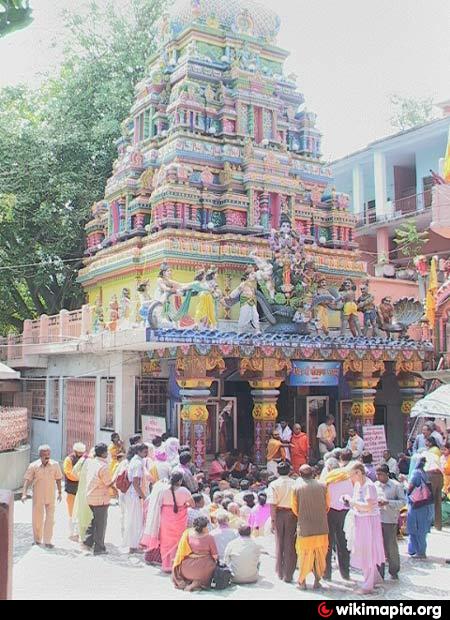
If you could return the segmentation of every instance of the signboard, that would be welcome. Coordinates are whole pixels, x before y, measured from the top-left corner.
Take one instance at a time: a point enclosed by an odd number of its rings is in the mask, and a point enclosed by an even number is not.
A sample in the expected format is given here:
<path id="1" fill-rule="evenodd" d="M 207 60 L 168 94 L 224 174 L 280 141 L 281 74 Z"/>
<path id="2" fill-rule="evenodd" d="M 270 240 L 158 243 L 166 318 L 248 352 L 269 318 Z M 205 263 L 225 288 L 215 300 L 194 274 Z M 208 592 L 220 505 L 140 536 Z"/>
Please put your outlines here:
<path id="1" fill-rule="evenodd" d="M 143 442 L 148 443 L 152 441 L 155 437 L 160 436 L 165 433 L 167 429 L 165 417 L 149 416 L 141 415 L 142 423 L 142 436 Z"/>
<path id="2" fill-rule="evenodd" d="M 325 362 L 303 361 L 293 361 L 292 366 L 292 371 L 288 380 L 288 385 L 293 387 L 314 386 L 338 386 L 341 370 L 341 364 L 338 362 Z"/>
<path id="3" fill-rule="evenodd" d="M 383 453 L 387 448 L 386 434 L 384 426 L 364 426 L 363 428 L 364 450 L 370 452 L 373 457 L 373 463 L 376 467 L 380 464 L 383 458 Z"/>

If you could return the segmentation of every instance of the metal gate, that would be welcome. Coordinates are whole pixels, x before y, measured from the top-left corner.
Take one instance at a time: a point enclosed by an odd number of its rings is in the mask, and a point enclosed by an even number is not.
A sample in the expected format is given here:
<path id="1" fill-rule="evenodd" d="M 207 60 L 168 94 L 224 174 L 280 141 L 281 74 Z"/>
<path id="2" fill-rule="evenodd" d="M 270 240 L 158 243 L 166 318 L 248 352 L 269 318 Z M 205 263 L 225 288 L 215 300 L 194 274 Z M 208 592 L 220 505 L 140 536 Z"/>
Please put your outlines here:
<path id="1" fill-rule="evenodd" d="M 66 430 L 66 452 L 71 450 L 74 443 L 83 441 L 89 450 L 95 445 L 96 398 L 96 378 L 82 379 L 65 379 L 64 394 L 64 403 Z"/>

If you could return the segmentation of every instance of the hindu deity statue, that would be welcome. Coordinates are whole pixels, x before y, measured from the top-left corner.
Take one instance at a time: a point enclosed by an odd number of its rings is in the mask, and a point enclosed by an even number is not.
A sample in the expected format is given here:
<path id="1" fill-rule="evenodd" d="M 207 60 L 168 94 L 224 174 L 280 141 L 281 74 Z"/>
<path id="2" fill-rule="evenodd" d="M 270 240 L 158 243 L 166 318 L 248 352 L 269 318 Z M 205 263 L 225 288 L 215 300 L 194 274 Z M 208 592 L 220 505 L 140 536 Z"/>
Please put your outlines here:
<path id="1" fill-rule="evenodd" d="M 341 334 L 345 335 L 347 327 L 355 338 L 362 335 L 358 314 L 358 306 L 356 302 L 356 286 L 352 279 L 346 279 L 339 290 L 340 294 L 340 299 L 342 307 L 341 312 Z"/>
<path id="2" fill-rule="evenodd" d="M 93 332 L 98 333 L 102 331 L 105 327 L 104 314 L 103 310 L 102 301 L 100 297 L 98 297 L 93 308 Z"/>
<path id="3" fill-rule="evenodd" d="M 119 318 L 119 305 L 117 295 L 114 294 L 111 299 L 109 305 L 109 315 L 108 330 L 113 332 L 117 331 L 118 324 Z"/>
<path id="4" fill-rule="evenodd" d="M 127 329 L 131 327 L 132 302 L 131 301 L 131 292 L 129 288 L 123 288 L 121 293 L 120 304 L 120 329 Z"/>
<path id="5" fill-rule="evenodd" d="M 257 270 L 256 266 L 249 266 L 245 274 L 242 279 L 241 283 L 224 301 L 231 305 L 237 300 L 239 300 L 240 306 L 240 311 L 238 325 L 239 334 L 250 330 L 260 334 L 260 319 L 257 307 L 257 291 L 258 287 Z"/>
<path id="6" fill-rule="evenodd" d="M 369 290 L 369 283 L 367 280 L 361 287 L 361 295 L 357 301 L 358 310 L 363 314 L 364 323 L 363 330 L 363 335 L 368 337 L 370 329 L 372 332 L 372 337 L 378 337 L 378 327 L 377 318 L 378 320 L 377 310 L 374 297 Z"/>

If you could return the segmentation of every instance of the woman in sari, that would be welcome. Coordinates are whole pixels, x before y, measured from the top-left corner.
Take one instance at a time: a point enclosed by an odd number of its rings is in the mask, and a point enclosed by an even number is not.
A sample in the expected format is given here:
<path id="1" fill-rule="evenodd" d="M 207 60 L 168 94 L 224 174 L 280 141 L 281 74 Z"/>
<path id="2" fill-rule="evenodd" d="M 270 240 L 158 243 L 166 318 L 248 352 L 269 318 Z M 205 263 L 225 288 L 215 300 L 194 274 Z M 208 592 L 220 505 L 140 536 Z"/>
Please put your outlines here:
<path id="1" fill-rule="evenodd" d="M 183 535 L 180 541 L 174 562 L 172 576 L 173 581 L 176 588 L 181 590 L 190 591 L 205 589 L 209 589 L 214 574 L 218 557 L 218 552 L 214 538 L 209 534 L 208 525 L 208 519 L 205 517 L 198 517 L 194 520 L 193 528 L 186 531 Z"/>
<path id="2" fill-rule="evenodd" d="M 422 457 L 418 462 L 415 469 L 410 478 L 408 492 L 408 503 L 407 526 L 409 537 L 408 554 L 412 557 L 422 559 L 426 559 L 427 540 L 427 536 L 430 531 L 433 519 L 434 510 L 432 494 L 430 492 L 428 500 L 418 501 L 414 501 L 414 492 L 428 487 L 429 483 L 429 479 L 424 470 L 426 463 L 426 458 Z"/>
<path id="3" fill-rule="evenodd" d="M 351 508 L 351 514 L 354 519 L 354 530 L 351 545 L 351 565 L 363 572 L 364 581 L 357 593 L 362 594 L 372 594 L 376 584 L 382 581 L 378 568 L 385 562 L 385 557 L 380 512 L 375 484 L 367 478 L 364 465 L 356 462 L 351 468 L 350 475 L 354 488 L 353 498 L 345 497 L 346 502 Z"/>
<path id="4" fill-rule="evenodd" d="M 441 531 L 442 529 L 442 492 L 444 484 L 444 480 L 443 473 L 441 469 L 441 461 L 442 453 L 434 437 L 431 436 L 425 439 L 426 451 L 422 454 L 426 459 L 425 471 L 427 474 L 432 489 L 434 501 L 434 525 L 436 530 Z"/>
<path id="5" fill-rule="evenodd" d="M 172 468 L 179 465 L 179 457 L 180 443 L 178 438 L 173 437 L 169 437 L 165 443 L 165 450 L 167 457 L 167 461 Z"/>
<path id="6" fill-rule="evenodd" d="M 73 473 L 74 477 L 78 478 L 78 488 L 74 503 L 73 516 L 74 522 L 77 523 L 80 541 L 85 541 L 87 531 L 93 519 L 93 514 L 87 500 L 87 468 L 85 465 L 88 458 L 92 458 L 93 454 L 92 450 L 89 457 L 83 456 L 76 464 L 73 469 Z"/>
<path id="7" fill-rule="evenodd" d="M 187 511 L 188 507 L 194 507 L 194 502 L 191 494 L 186 488 L 182 487 L 183 477 L 182 473 L 175 473 L 170 477 L 170 482 L 160 481 L 155 484 L 148 501 L 146 524 L 141 544 L 147 548 L 146 561 L 151 562 L 155 555 L 155 551 L 159 548 L 162 562 L 162 571 L 170 573 L 177 550 L 178 544 L 187 526 L 188 515 Z"/>
<path id="8" fill-rule="evenodd" d="M 443 489 L 445 496 L 442 506 L 442 517 L 443 525 L 446 526 L 450 525 L 450 442 L 447 442 L 443 449 L 443 454 L 441 458 L 441 467 L 444 477 L 444 484 Z"/>

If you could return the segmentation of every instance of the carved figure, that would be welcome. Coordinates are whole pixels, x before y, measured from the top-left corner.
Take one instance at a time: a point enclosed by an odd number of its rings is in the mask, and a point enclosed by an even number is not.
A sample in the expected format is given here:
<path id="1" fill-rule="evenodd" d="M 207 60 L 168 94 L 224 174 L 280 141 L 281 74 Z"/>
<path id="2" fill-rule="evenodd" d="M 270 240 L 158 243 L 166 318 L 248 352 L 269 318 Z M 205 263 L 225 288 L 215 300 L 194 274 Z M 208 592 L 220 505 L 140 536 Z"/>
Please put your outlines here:
<path id="1" fill-rule="evenodd" d="M 129 288 L 123 288 L 121 293 L 120 304 L 120 329 L 127 329 L 131 327 L 131 298 L 131 293 Z"/>
<path id="2" fill-rule="evenodd" d="M 346 279 L 339 290 L 341 303 L 342 307 L 341 312 L 341 334 L 345 335 L 347 325 L 350 330 L 351 334 L 355 337 L 361 336 L 361 328 L 358 315 L 358 307 L 356 301 L 356 287 L 352 279 Z"/>
<path id="3" fill-rule="evenodd" d="M 239 333 L 245 332 L 251 330 L 260 333 L 260 320 L 257 308 L 257 281 L 256 268 L 253 266 L 248 269 L 247 274 L 243 276 L 241 284 L 235 289 L 225 301 L 231 305 L 235 300 L 239 300 L 240 304 L 240 312 L 238 326 Z"/>
<path id="4" fill-rule="evenodd" d="M 250 253 L 250 256 L 254 261 L 258 269 L 256 273 L 258 283 L 260 288 L 265 296 L 273 302 L 275 298 L 275 287 L 273 279 L 273 265 L 269 261 L 260 258 L 256 255 L 256 251 Z"/>
<path id="5" fill-rule="evenodd" d="M 109 315 L 108 330 L 113 332 L 117 331 L 118 324 L 119 318 L 119 305 L 117 295 L 114 294 L 111 299 L 109 305 Z"/>
<path id="6" fill-rule="evenodd" d="M 96 333 L 102 332 L 105 326 L 104 317 L 102 302 L 100 296 L 96 300 L 93 310 L 93 332 Z"/>
<path id="7" fill-rule="evenodd" d="M 364 320 L 363 335 L 367 337 L 371 329 L 372 331 L 372 336 L 375 337 L 379 336 L 377 320 L 377 311 L 374 297 L 369 290 L 369 283 L 367 282 L 361 286 L 361 296 L 358 298 L 357 303 L 358 309 L 363 315 Z"/>
<path id="8" fill-rule="evenodd" d="M 206 274 L 204 278 L 204 287 L 199 293 L 198 302 L 195 317 L 196 326 L 210 329 L 216 329 L 218 322 L 218 306 L 223 296 L 217 282 L 217 273 L 215 269 L 210 269 Z"/>

